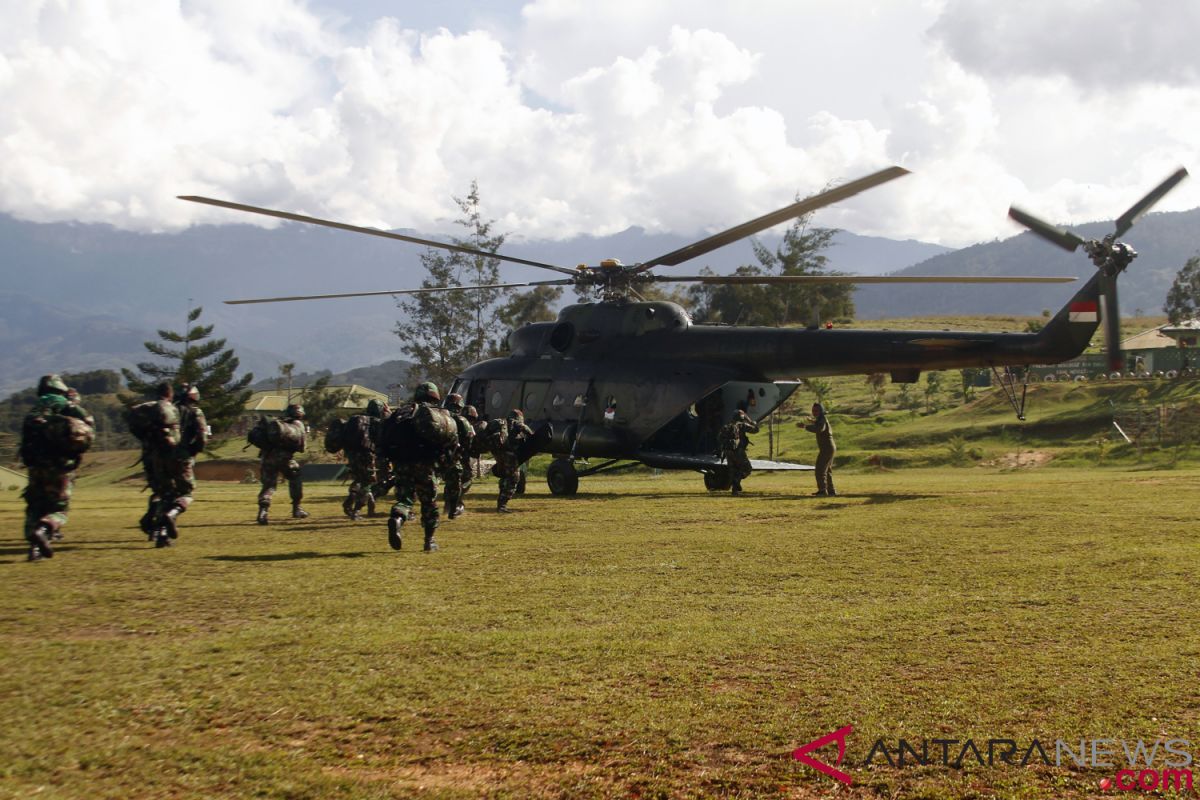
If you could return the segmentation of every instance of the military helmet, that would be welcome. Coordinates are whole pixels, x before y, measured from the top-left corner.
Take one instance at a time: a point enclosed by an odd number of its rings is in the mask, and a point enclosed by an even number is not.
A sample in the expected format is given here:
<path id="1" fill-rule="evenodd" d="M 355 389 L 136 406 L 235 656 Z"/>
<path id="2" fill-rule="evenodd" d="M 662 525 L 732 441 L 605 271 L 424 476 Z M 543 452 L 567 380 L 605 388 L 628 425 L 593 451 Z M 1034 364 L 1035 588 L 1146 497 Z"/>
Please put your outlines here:
<path id="1" fill-rule="evenodd" d="M 479 414 L 474 405 L 468 405 L 464 407 L 463 413 L 465 417 L 472 420 L 476 420 L 479 418 Z"/>
<path id="2" fill-rule="evenodd" d="M 41 378 L 39 382 L 37 391 L 39 396 L 49 394 L 57 394 L 65 396 L 68 391 L 68 387 L 58 374 L 49 374 Z"/>
<path id="3" fill-rule="evenodd" d="M 187 401 L 198 402 L 200 398 L 200 393 L 198 387 L 190 384 L 186 384 L 182 391 L 182 395 Z"/>
<path id="4" fill-rule="evenodd" d="M 441 401 L 441 396 L 438 387 L 433 382 L 424 382 L 417 387 L 414 394 L 414 402 L 437 401 Z"/>
<path id="5" fill-rule="evenodd" d="M 379 418 L 383 416 L 383 407 L 377 399 L 371 399 L 367 405 L 365 412 L 366 415 L 372 417 Z"/>
<path id="6" fill-rule="evenodd" d="M 73 387 L 69 387 L 66 393 L 66 397 L 69 402 L 78 404 L 81 398 L 79 392 Z"/>
<path id="7" fill-rule="evenodd" d="M 748 415 L 744 409 L 738 409 L 734 415 L 734 420 L 743 420 L 748 419 Z"/>
<path id="8" fill-rule="evenodd" d="M 301 420 L 305 417 L 303 406 L 299 404 L 294 403 L 288 405 L 283 416 L 288 419 Z"/>
<path id="9" fill-rule="evenodd" d="M 461 395 L 457 393 L 450 393 L 445 400 L 445 407 L 449 410 L 455 412 L 463 412 L 463 399 Z"/>
<path id="10" fill-rule="evenodd" d="M 524 420 L 524 415 L 522 409 L 512 409 L 509 415 L 509 419 Z"/>

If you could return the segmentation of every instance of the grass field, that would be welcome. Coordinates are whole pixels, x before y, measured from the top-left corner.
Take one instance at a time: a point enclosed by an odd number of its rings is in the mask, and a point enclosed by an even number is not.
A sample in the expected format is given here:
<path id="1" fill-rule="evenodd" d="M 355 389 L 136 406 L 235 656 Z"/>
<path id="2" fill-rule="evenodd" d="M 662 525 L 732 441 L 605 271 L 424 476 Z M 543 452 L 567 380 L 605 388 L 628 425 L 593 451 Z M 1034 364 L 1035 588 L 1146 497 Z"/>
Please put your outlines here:
<path id="1" fill-rule="evenodd" d="M 741 498 L 707 494 L 694 474 L 586 478 L 576 499 L 552 498 L 537 484 L 509 516 L 494 515 L 494 484 L 484 485 L 469 505 L 478 510 L 442 527 L 440 553 L 388 550 L 381 520 L 354 523 L 339 517 L 340 486 L 310 487 L 310 520 L 256 527 L 252 486 L 203 483 L 175 548 L 155 551 L 133 527 L 144 498 L 130 485 L 80 487 L 64 543 L 52 561 L 25 564 L 17 492 L 0 492 L 0 686 L 0 796 L 47 798 L 142 797 L 1085 797 L 1117 769 L 1031 766 L 862 766 L 873 741 L 1012 738 L 1021 744 L 1102 739 L 1200 738 L 1197 501 L 1198 471 L 1028 470 L 973 469 L 839 473 L 839 498 L 810 498 L 810 475 L 754 475 Z M 849 788 L 791 759 L 792 749 L 844 725 L 854 725 L 844 766 L 855 781 Z M 833 747 L 816 754 L 832 764 Z"/>

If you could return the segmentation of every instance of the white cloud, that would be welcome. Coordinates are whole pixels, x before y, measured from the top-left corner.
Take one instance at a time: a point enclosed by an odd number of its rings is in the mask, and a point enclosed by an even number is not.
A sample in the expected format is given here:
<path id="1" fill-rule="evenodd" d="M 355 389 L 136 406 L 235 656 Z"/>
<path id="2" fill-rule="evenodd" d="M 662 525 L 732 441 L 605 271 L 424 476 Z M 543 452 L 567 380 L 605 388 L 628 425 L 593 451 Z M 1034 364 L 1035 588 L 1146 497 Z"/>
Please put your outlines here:
<path id="1" fill-rule="evenodd" d="M 378 226 L 449 232 L 458 211 L 451 200 L 478 178 L 486 210 L 507 231 L 532 238 L 611 233 L 632 225 L 687 234 L 732 225 L 790 202 L 793 197 L 898 162 L 917 175 L 826 210 L 818 221 L 862 232 L 962 244 L 1014 232 L 1003 213 L 1013 200 L 1063 222 L 1112 217 L 1179 163 L 1197 165 L 1200 103 L 1193 50 L 1171 57 L 1178 36 L 1158 21 L 1138 18 L 1126 40 L 1115 23 L 1129 10 L 1123 2 L 1090 9 L 1086 26 L 1073 23 L 1083 7 L 1060 4 L 994 6 L 967 0 L 926 4 L 763 1 L 752 10 L 715 0 L 589 3 L 578 0 L 537 0 L 526 5 L 512 30 L 412 30 L 394 18 L 349 28 L 295 0 L 195 0 L 182 6 L 126 0 L 0 1 L 0 210 L 30 219 L 102 221 L 134 229 L 178 228 L 196 221 L 257 221 L 176 201 L 175 194 L 200 193 Z M 1184 185 L 1161 208 L 1200 205 L 1200 191 Z"/>

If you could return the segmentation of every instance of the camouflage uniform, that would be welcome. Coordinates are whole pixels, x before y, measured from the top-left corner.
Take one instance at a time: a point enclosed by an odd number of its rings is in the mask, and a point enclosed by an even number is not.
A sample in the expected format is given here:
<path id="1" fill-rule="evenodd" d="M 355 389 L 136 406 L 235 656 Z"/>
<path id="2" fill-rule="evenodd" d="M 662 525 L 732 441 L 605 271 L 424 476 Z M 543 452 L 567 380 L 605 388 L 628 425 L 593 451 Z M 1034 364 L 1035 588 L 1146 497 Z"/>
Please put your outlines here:
<path id="1" fill-rule="evenodd" d="M 24 531 L 30 546 L 29 560 L 34 561 L 53 555 L 51 540 L 61 538 L 61 529 L 66 525 L 75 472 L 81 461 L 81 457 L 66 457 L 46 452 L 35 452 L 33 442 L 22 441 L 20 449 L 21 459 L 28 469 L 28 483 L 22 495 L 26 504 Z M 66 396 L 67 388 L 57 374 L 42 377 L 38 388 L 39 396 L 30 414 L 62 415 L 77 418 L 94 429 L 94 419 L 81 407 L 69 401 Z"/>
<path id="2" fill-rule="evenodd" d="M 504 513 L 508 512 L 507 504 L 517 492 L 521 477 L 522 464 L 519 454 L 523 444 L 533 436 L 533 431 L 524 422 L 524 414 L 518 409 L 514 409 L 506 420 L 507 432 L 505 445 L 493 453 L 496 460 L 495 473 L 499 479 L 499 489 L 497 511 Z"/>
<path id="3" fill-rule="evenodd" d="M 303 495 L 303 487 L 300 475 L 300 466 L 294 457 L 295 452 L 304 452 L 306 441 L 303 419 L 304 415 L 302 406 L 293 404 L 288 406 L 280 424 L 299 427 L 300 446 L 296 451 L 280 446 L 269 445 L 261 450 L 260 479 L 262 488 L 258 496 L 259 511 L 257 521 L 263 525 L 268 524 L 268 512 L 272 497 L 281 475 L 288 481 L 289 495 L 292 502 L 292 517 L 305 519 L 308 515 L 300 505 Z"/>
<path id="4" fill-rule="evenodd" d="M 343 508 L 347 516 L 355 520 L 360 519 L 359 511 L 366 505 L 370 514 L 374 513 L 375 500 L 374 489 L 378 481 L 378 465 L 377 445 L 383 408 L 376 400 L 371 400 L 364 415 L 370 419 L 369 447 L 345 447 L 347 467 L 351 477 L 351 484 Z"/>
<path id="5" fill-rule="evenodd" d="M 472 483 L 472 470 L 471 459 L 474 446 L 475 430 L 468 417 L 464 416 L 464 409 L 461 396 L 457 394 L 450 394 L 447 399 L 445 407 L 453 416 L 458 432 L 458 442 L 456 446 L 447 450 L 440 470 L 445 486 L 443 495 L 447 516 L 453 520 L 464 511 L 463 500 Z"/>
<path id="6" fill-rule="evenodd" d="M 182 398 L 176 407 L 179 419 L 179 440 L 165 463 L 166 473 L 161 492 L 158 517 L 169 540 L 177 537 L 176 519 L 192 505 L 196 483 L 194 475 L 195 455 L 203 450 L 208 440 L 206 417 L 198 405 L 199 393 L 195 387 L 185 387 Z M 159 535 L 156 540 L 157 546 L 165 546 L 166 542 Z"/>
<path id="7" fill-rule="evenodd" d="M 421 508 L 421 519 L 424 535 L 424 548 L 426 552 L 436 551 L 438 547 L 434 539 L 440 516 L 437 500 L 437 473 L 441 456 L 432 460 L 403 463 L 392 463 L 395 484 L 396 500 L 390 511 L 388 522 L 388 541 L 391 548 L 399 551 L 402 546 L 401 531 L 405 521 L 411 518 L 413 506 L 418 500 Z M 414 395 L 414 405 L 423 405 L 437 406 L 441 400 L 440 394 L 435 384 L 427 382 L 419 385 Z"/>
<path id="8" fill-rule="evenodd" d="M 818 446 L 818 455 L 815 466 L 815 476 L 817 488 L 816 496 L 832 496 L 836 494 L 832 478 L 832 464 L 836 449 L 830 424 L 822 406 L 818 404 L 813 404 L 814 422 L 805 426 L 805 430 L 815 434 Z"/>
<path id="9" fill-rule="evenodd" d="M 177 470 L 176 461 L 181 440 L 179 408 L 172 402 L 173 395 L 168 384 L 162 389 L 156 402 L 158 423 L 143 445 L 143 463 L 152 498 L 157 498 L 154 509 L 153 518 L 148 534 L 159 548 L 168 546 L 175 533 L 174 518 L 179 512 L 174 513 L 168 522 L 165 516 L 167 510 L 174 508 L 176 489 L 174 477 Z"/>
<path id="10" fill-rule="evenodd" d="M 721 454 L 727 461 L 732 479 L 731 493 L 738 496 L 742 491 L 741 481 L 751 475 L 752 468 L 746 451 L 750 443 L 748 437 L 748 433 L 757 433 L 759 429 L 757 423 L 750 419 L 743 410 L 739 410 L 731 421 L 722 428 L 719 435 Z"/>

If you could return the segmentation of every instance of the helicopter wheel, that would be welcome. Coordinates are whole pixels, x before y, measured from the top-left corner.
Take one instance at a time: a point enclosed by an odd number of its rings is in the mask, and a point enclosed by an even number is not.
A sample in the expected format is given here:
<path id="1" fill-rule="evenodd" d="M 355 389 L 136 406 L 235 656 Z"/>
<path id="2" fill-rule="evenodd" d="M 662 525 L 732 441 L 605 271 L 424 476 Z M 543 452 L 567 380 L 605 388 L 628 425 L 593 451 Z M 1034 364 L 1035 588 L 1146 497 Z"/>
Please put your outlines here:
<path id="1" fill-rule="evenodd" d="M 547 483 L 551 494 L 558 496 L 570 496 L 576 494 L 579 484 L 579 477 L 571 460 L 566 458 L 560 458 L 552 461 L 547 470 Z"/>
<path id="2" fill-rule="evenodd" d="M 728 491 L 732 485 L 732 477 L 730 471 L 726 468 L 722 467 L 712 471 L 708 471 L 704 472 L 704 483 L 706 488 L 710 491 Z"/>

